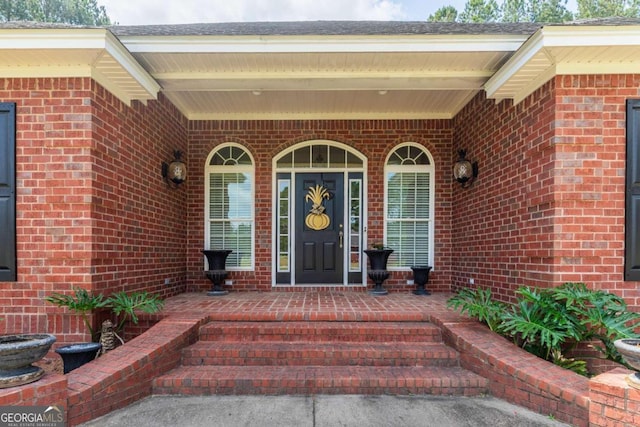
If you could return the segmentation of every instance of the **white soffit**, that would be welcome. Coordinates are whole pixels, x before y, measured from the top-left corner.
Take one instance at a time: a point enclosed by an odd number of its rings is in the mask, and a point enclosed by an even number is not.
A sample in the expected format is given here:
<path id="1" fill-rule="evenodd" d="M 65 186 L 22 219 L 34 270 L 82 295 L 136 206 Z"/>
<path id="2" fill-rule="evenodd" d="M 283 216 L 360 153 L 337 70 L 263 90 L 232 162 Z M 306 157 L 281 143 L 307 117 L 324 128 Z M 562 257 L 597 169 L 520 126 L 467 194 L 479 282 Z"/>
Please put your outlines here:
<path id="1" fill-rule="evenodd" d="M 189 120 L 218 119 L 334 119 L 347 118 L 358 119 L 401 118 L 411 119 L 452 118 L 474 96 L 482 89 L 484 84 L 527 39 L 527 35 L 451 35 L 430 34 L 413 36 L 402 35 L 330 36 L 130 36 L 122 35 L 118 37 L 136 59 L 161 85 L 164 93 Z"/>
<path id="2" fill-rule="evenodd" d="M 513 99 L 514 103 L 518 103 L 551 78 L 558 75 L 611 74 L 638 73 L 640 69 L 640 26 L 547 26 L 535 33 L 484 86 L 488 98 L 499 100 L 506 99 Z"/>
<path id="3" fill-rule="evenodd" d="M 30 78 L 35 77 L 91 77 L 125 103 L 130 104 L 133 99 L 145 102 L 150 99 L 156 99 L 160 87 L 110 31 L 101 28 L 83 29 L 0 29 L 0 75 L 4 77 Z"/>

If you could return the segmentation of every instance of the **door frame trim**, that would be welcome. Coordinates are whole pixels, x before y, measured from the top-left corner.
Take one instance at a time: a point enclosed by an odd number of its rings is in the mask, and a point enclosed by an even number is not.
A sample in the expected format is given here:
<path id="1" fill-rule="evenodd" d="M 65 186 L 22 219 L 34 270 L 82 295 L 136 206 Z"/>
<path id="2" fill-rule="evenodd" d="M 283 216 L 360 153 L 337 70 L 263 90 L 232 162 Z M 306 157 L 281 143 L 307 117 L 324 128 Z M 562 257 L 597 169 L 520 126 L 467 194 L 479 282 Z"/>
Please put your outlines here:
<path id="1" fill-rule="evenodd" d="M 367 241 L 367 159 L 364 154 L 350 146 L 337 141 L 321 139 L 314 139 L 301 142 L 293 145 L 275 155 L 272 160 L 272 201 L 274 208 L 272 212 L 272 245 L 271 249 L 272 269 L 271 279 L 273 288 L 289 288 L 293 287 L 304 288 L 350 286 L 361 286 L 366 287 L 366 260 L 361 253 L 362 277 L 362 283 L 356 284 L 348 284 L 349 270 L 349 251 L 345 250 L 343 254 L 343 276 L 342 283 L 330 284 L 296 284 L 295 273 L 295 234 L 294 229 L 290 227 L 289 246 L 291 273 L 291 279 L 289 284 L 277 283 L 276 279 L 278 264 L 278 226 L 277 222 L 278 212 L 278 173 L 291 173 L 290 189 L 291 204 L 289 208 L 290 221 L 295 224 L 295 197 L 291 196 L 295 194 L 295 173 L 344 173 L 343 188 L 344 205 L 343 224 L 348 224 L 348 202 L 347 197 L 350 172 L 362 173 L 362 199 L 361 203 L 362 215 L 362 251 Z M 362 161 L 362 167 L 329 168 L 305 167 L 277 168 L 277 162 L 288 153 L 300 148 L 314 145 L 324 145 L 337 147 L 354 155 Z"/>

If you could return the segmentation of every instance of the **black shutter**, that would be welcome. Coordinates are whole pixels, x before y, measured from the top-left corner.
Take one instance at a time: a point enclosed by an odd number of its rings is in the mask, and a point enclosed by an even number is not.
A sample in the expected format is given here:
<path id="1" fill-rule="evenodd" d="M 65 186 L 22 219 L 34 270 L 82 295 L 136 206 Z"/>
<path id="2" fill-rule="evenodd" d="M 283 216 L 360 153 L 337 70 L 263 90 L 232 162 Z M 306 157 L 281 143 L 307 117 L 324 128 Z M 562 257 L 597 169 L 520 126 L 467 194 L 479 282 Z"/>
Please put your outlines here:
<path id="1" fill-rule="evenodd" d="M 626 170 L 626 179 L 625 250 L 625 280 L 630 281 L 640 281 L 640 100 L 627 100 L 627 107 L 626 136 L 627 143 Z"/>
<path id="2" fill-rule="evenodd" d="M 0 103 L 0 281 L 16 281 L 16 172 L 16 103 Z"/>

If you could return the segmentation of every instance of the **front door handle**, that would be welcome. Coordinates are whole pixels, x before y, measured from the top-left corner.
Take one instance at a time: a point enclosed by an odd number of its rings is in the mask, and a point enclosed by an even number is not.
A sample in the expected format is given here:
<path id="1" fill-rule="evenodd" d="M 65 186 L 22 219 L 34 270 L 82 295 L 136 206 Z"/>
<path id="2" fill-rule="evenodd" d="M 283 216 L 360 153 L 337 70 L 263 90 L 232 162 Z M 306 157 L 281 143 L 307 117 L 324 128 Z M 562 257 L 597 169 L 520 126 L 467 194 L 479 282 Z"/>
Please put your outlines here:
<path id="1" fill-rule="evenodd" d="M 341 223 L 339 226 L 340 227 L 339 236 L 339 248 L 343 248 L 343 238 L 344 234 L 342 230 L 343 226 Z"/>

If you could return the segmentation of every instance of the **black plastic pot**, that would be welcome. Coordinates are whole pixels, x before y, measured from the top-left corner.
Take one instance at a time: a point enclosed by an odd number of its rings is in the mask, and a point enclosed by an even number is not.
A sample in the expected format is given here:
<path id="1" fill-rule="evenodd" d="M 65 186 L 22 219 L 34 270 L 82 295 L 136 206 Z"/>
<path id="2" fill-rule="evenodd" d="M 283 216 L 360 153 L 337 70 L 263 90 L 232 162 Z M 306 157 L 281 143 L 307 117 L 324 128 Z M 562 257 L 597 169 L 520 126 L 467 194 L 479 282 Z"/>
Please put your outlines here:
<path id="1" fill-rule="evenodd" d="M 100 343 L 89 342 L 87 343 L 79 343 L 60 347 L 55 350 L 58 354 L 60 354 L 63 360 L 63 370 L 65 374 L 95 359 L 102 346 Z"/>

